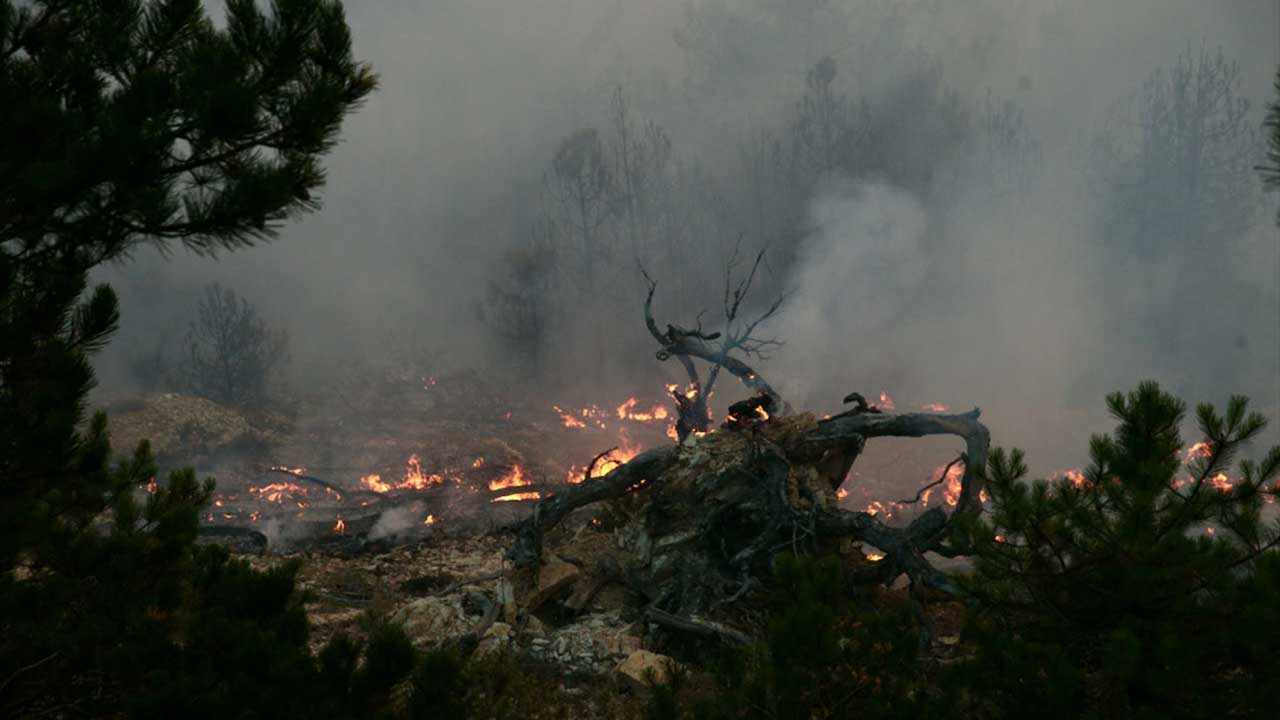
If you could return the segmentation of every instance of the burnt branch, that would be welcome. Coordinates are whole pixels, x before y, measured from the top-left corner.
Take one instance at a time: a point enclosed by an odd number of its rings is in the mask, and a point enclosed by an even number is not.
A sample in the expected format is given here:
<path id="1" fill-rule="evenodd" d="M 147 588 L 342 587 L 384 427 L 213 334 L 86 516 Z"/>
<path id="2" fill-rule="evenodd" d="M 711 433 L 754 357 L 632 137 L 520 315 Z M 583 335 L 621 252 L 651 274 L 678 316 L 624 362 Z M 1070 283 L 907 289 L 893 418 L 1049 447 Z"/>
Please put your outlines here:
<path id="1" fill-rule="evenodd" d="M 537 502 L 531 516 L 516 527 L 516 539 L 505 556 L 519 567 L 529 566 L 540 559 L 543 533 L 556 525 L 573 510 L 595 502 L 616 498 L 649 485 L 656 481 L 675 459 L 677 448 L 672 446 L 653 449 L 640 454 L 601 477 L 563 489 Z"/>
<path id="2" fill-rule="evenodd" d="M 964 455 L 962 454 L 947 464 L 943 469 L 937 480 L 931 482 L 922 487 L 913 498 L 909 499 L 899 500 L 897 504 L 913 504 L 917 502 L 931 489 L 940 485 L 945 482 L 951 470 L 956 464 L 964 462 Z"/>

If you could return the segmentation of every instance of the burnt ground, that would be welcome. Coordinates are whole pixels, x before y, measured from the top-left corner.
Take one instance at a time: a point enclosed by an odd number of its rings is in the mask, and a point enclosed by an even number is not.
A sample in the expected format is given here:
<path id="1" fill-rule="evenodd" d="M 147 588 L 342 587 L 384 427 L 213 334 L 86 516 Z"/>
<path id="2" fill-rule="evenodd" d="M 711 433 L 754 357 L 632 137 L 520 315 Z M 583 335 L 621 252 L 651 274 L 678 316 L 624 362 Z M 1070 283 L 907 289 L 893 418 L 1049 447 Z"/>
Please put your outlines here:
<path id="1" fill-rule="evenodd" d="M 250 411 L 173 393 L 106 400 L 115 447 L 121 452 L 149 438 L 162 469 L 189 465 L 217 481 L 217 496 L 201 523 L 208 540 L 230 544 L 258 567 L 295 559 L 301 563 L 300 579 L 317 647 L 338 632 L 361 635 L 371 618 L 387 617 L 403 624 L 418 645 L 429 648 L 480 627 L 485 610 L 474 601 L 478 594 L 504 604 L 496 622 L 486 628 L 478 651 L 517 657 L 522 666 L 552 679 L 565 704 L 601 717 L 610 704 L 634 702 L 634 684 L 614 671 L 622 661 L 651 646 L 650 635 L 621 588 L 595 588 L 584 596 L 575 578 L 551 578 L 547 600 L 532 612 L 517 611 L 501 578 L 511 525 L 531 512 L 531 499 L 500 502 L 491 485 L 548 489 L 582 477 L 584 468 L 600 451 L 619 446 L 619 459 L 668 440 L 665 423 L 638 413 L 620 419 L 615 404 L 589 409 L 545 402 L 520 404 L 504 401 L 473 376 L 403 380 L 352 396 L 332 392 Z M 843 503 L 861 508 L 879 500 L 891 514 L 893 500 L 912 493 L 933 463 L 911 462 L 915 456 L 886 442 L 886 451 L 851 473 Z M 572 575 L 589 564 L 594 549 L 613 542 L 584 508 L 548 538 Z M 938 657 L 954 655 L 959 610 L 934 602 Z M 361 479 L 377 475 L 382 492 Z M 631 408 L 654 407 L 662 396 Z"/>

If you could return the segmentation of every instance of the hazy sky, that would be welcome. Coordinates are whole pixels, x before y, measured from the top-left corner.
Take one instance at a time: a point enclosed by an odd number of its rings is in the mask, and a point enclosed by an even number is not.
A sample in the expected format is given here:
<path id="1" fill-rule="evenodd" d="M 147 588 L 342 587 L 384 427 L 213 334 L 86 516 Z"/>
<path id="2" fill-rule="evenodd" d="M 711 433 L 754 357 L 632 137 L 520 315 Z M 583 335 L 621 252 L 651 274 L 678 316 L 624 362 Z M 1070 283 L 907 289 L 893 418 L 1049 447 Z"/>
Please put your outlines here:
<path id="1" fill-rule="evenodd" d="M 884 283 L 908 283 L 919 267 L 922 235 L 935 214 L 926 199 L 859 177 L 834 178 L 817 189 L 808 210 L 813 230 L 788 281 L 799 293 L 772 329 L 791 343 L 770 365 L 776 384 L 807 399 L 886 389 L 917 401 L 989 408 L 998 443 L 1035 445 L 1039 436 L 1073 434 L 1071 446 L 1084 447 L 1082 428 L 1105 430 L 1100 396 L 1066 403 L 1082 373 L 1124 383 L 1165 368 L 1142 365 L 1101 328 L 1111 300 L 1093 293 L 1078 229 L 1091 209 L 1079 200 L 1080 149 L 1114 103 L 1186 48 L 1221 47 L 1242 69 L 1241 95 L 1251 100 L 1258 122 L 1280 59 L 1280 3 L 1270 0 L 967 0 L 959 1 L 687 0 L 372 0 L 346 3 L 357 55 L 377 68 L 383 87 L 347 123 L 329 163 L 323 210 L 290 224 L 273 244 L 212 259 L 140 251 L 131 263 L 101 273 L 122 293 L 124 329 L 103 363 L 106 382 L 121 382 L 128 353 L 167 330 L 179 335 L 200 286 L 215 280 L 236 288 L 292 334 L 296 371 L 319 374 L 355 349 L 375 349 L 394 333 L 420 333 L 446 349 L 453 363 L 494 362 L 471 312 L 500 252 L 517 238 L 558 140 L 580 127 L 599 124 L 613 86 L 624 84 L 640 113 L 662 122 L 683 155 L 700 157 L 713 173 L 729 176 L 735 144 L 757 127 L 780 126 L 793 110 L 809 65 L 825 54 L 837 58 L 850 92 L 876 98 L 903 81 L 899 55 L 881 52 L 878 44 L 891 30 L 942 64 L 944 83 L 966 98 L 987 93 L 1017 101 L 1045 153 L 1040 184 L 1025 196 L 974 208 L 946 231 L 969 241 L 954 270 L 966 274 L 966 294 L 944 313 L 923 317 L 882 301 L 898 297 L 880 292 Z M 1276 227 L 1263 223 L 1240 261 L 1264 302 L 1276 301 Z M 1280 409 L 1279 348 L 1257 348 L 1240 375 L 1260 400 Z M 717 55 L 692 58 L 676 39 L 698 28 L 718 34 Z M 638 316 L 619 316 L 617 332 L 644 341 Z M 887 216 L 896 224 L 889 236 L 870 240 L 872 225 Z M 791 22 L 799 4 L 817 8 L 806 23 Z M 870 272 L 869 256 L 887 263 L 885 273 Z M 1244 328 L 1274 339 L 1280 335 L 1271 328 Z"/>

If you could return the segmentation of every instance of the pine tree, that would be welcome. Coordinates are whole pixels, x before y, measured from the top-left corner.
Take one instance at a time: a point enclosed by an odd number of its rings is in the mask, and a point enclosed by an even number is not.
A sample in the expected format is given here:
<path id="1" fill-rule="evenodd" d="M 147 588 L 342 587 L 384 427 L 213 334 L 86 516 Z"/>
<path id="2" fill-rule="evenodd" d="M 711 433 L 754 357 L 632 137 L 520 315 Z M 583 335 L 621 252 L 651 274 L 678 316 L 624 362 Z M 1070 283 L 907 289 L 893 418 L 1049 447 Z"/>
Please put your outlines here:
<path id="1" fill-rule="evenodd" d="M 1244 717 L 1260 711 L 1280 687 L 1274 649 L 1280 641 L 1280 628 L 1268 614 L 1280 599 L 1280 524 L 1264 521 L 1264 503 L 1280 494 L 1272 484 L 1280 473 L 1280 448 L 1274 448 L 1259 461 L 1245 460 L 1231 476 L 1231 460 L 1267 423 L 1240 397 L 1232 397 L 1223 415 L 1207 404 L 1196 408 L 1202 440 L 1187 448 L 1178 432 L 1186 414 L 1183 403 L 1148 381 L 1130 393 L 1109 395 L 1107 405 L 1119 424 L 1113 434 L 1093 437 L 1090 448 L 1091 465 L 1078 477 L 1024 484 L 1027 469 L 1022 452 L 993 451 L 988 468 L 989 518 L 963 528 L 975 555 L 975 571 L 969 585 L 978 604 L 971 630 L 980 650 L 976 662 L 966 669 L 974 717 L 1079 717 L 1089 711 L 1100 717 Z"/>
<path id="2" fill-rule="evenodd" d="M 145 443 L 124 460 L 114 461 L 104 415 L 85 416 L 86 395 L 95 382 L 88 356 L 106 343 L 119 322 L 117 298 L 105 285 L 88 290 L 87 272 L 98 263 L 122 258 L 141 244 L 184 245 L 200 253 L 243 247 L 272 236 L 283 220 L 316 207 L 313 194 L 324 182 L 320 159 L 335 143 L 341 120 L 375 88 L 377 78 L 351 55 L 350 36 L 339 1 L 278 0 L 266 14 L 251 0 L 228 0 L 226 27 L 215 27 L 198 0 L 122 0 L 90 2 L 0 0 L 0 245 L 0 715 L 8 717 L 63 707 L 94 716 L 125 707 L 142 716 L 171 715 L 259 683 L 295 687 L 314 675 L 290 572 L 262 575 L 218 551 L 196 549 L 197 513 L 213 490 L 186 469 L 161 480 Z M 266 663 L 259 679 L 245 673 L 252 648 L 271 649 L 278 662 Z M 212 702 L 233 717 L 260 712 Z M 243 598 L 271 599 L 251 608 Z"/>

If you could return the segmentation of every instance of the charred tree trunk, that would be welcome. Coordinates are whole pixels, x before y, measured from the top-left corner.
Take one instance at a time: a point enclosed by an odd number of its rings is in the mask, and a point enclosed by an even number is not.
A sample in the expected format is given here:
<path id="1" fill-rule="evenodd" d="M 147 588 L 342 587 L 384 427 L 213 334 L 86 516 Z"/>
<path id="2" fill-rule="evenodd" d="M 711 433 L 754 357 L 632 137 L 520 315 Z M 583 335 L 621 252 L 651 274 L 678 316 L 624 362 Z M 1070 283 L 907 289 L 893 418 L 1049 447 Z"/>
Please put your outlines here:
<path id="1" fill-rule="evenodd" d="M 960 497 L 954 513 L 977 513 L 989 437 L 976 409 L 964 414 L 892 414 L 861 408 L 822 421 L 804 414 L 695 435 L 678 445 L 648 451 L 600 478 L 564 489 L 537 504 L 532 515 L 520 527 L 507 557 L 517 566 L 535 567 L 542 553 L 543 536 L 577 507 L 633 495 L 633 510 L 613 535 L 625 558 L 619 576 L 671 627 L 697 627 L 702 634 L 714 632 L 702 617 L 740 598 L 747 588 L 766 583 L 774 559 L 779 553 L 833 554 L 852 540 L 874 545 L 886 556 L 879 563 L 862 562 L 857 582 L 890 584 L 905 573 L 915 590 L 958 591 L 949 578 L 931 565 L 924 555 L 931 551 L 954 554 L 945 544 L 952 515 L 935 507 L 903 527 L 888 526 L 872 513 L 846 510 L 837 506 L 835 493 L 869 438 L 951 434 L 966 442 Z"/>

